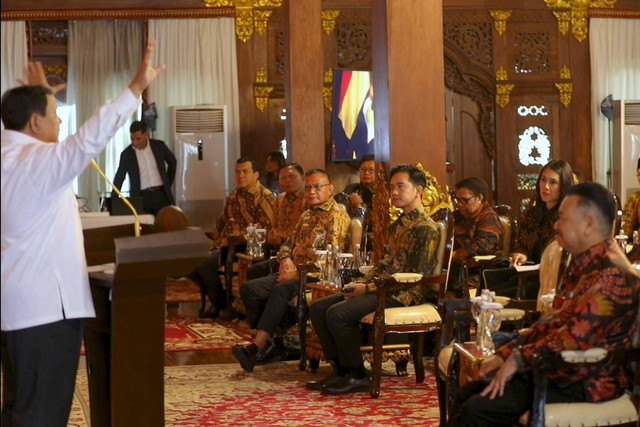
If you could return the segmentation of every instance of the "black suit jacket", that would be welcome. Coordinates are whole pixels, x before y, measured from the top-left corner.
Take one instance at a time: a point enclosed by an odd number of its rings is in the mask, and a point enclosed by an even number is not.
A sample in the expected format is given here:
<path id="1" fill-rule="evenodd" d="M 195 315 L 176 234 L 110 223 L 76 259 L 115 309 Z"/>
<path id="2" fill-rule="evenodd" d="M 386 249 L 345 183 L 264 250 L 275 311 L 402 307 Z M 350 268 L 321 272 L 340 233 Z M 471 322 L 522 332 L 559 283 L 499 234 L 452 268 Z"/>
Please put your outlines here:
<path id="1" fill-rule="evenodd" d="M 173 204 L 176 204 L 171 189 L 175 176 L 177 162 L 175 156 L 162 140 L 149 139 L 149 143 L 155 158 L 159 173 L 163 183 L 163 188 L 168 200 Z M 132 145 L 130 145 L 122 151 L 118 168 L 113 183 L 119 189 L 128 173 L 130 183 L 130 196 L 140 196 L 141 192 L 140 173 L 135 150 Z"/>

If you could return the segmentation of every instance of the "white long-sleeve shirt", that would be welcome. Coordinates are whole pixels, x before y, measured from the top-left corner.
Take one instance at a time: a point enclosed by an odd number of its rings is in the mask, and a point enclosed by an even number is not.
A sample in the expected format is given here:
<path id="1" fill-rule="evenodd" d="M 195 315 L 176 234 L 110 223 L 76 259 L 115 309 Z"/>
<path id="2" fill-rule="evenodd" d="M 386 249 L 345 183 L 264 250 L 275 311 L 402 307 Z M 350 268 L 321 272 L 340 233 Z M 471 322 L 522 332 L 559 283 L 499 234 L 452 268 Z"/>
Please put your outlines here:
<path id="1" fill-rule="evenodd" d="M 111 103 L 102 107 L 73 135 L 58 143 L 45 143 L 20 132 L 4 130 L 1 137 L 1 327 L 3 331 L 15 330 L 52 323 L 63 319 L 95 317 L 88 279 L 81 223 L 71 182 L 105 146 L 118 129 L 123 126 L 140 102 L 128 88 Z"/>

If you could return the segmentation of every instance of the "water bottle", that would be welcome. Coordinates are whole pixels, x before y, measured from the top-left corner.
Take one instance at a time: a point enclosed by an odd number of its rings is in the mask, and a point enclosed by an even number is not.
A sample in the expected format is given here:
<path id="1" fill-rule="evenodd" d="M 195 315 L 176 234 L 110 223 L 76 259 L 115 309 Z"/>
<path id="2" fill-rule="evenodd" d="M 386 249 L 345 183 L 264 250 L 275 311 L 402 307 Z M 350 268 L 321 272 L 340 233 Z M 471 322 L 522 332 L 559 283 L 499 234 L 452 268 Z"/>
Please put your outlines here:
<path id="1" fill-rule="evenodd" d="M 331 244 L 327 244 L 324 270 L 324 274 L 325 278 L 329 281 L 331 281 L 333 277 L 333 272 L 332 268 L 333 264 L 332 257 L 333 259 L 333 253 L 332 246 Z"/>
<path id="2" fill-rule="evenodd" d="M 362 265 L 360 249 L 360 244 L 356 244 L 355 246 L 355 250 L 353 268 L 357 270 L 359 270 Z"/>
<path id="3" fill-rule="evenodd" d="M 256 228 L 253 223 L 251 223 L 247 226 L 246 230 L 247 238 L 247 254 L 250 256 L 254 256 L 256 252 L 255 249 L 255 230 Z"/>

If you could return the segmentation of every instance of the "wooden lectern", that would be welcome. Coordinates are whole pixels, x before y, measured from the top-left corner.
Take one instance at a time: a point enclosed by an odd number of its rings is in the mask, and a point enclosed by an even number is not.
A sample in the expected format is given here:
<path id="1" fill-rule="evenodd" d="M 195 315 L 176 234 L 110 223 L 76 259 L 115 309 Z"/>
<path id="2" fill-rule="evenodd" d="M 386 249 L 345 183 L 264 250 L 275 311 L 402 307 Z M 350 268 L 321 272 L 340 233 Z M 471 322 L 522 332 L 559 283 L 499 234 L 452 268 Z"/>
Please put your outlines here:
<path id="1" fill-rule="evenodd" d="M 97 318 L 87 320 L 85 326 L 85 341 L 92 427 L 113 426 L 121 427 L 164 426 L 164 343 L 165 281 L 168 276 L 185 276 L 209 257 L 208 242 L 202 229 L 191 229 L 161 233 L 146 234 L 139 237 L 121 237 L 128 229 L 120 226 L 85 231 L 85 246 L 88 259 L 102 263 L 116 261 L 114 274 L 90 273 L 90 283 Z M 111 261 L 107 257 L 109 242 L 115 246 L 114 257 Z M 133 234 L 133 227 L 128 225 L 129 234 Z"/>

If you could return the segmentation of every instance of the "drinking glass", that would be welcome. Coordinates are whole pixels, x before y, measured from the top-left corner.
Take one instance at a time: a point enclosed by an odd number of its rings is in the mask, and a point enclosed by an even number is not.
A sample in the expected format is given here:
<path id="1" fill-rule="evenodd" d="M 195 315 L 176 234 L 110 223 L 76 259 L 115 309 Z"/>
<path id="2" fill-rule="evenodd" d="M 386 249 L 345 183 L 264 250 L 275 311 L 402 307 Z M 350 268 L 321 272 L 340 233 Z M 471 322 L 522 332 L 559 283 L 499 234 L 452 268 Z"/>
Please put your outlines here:
<path id="1" fill-rule="evenodd" d="M 315 257 L 314 264 L 319 268 L 320 272 L 320 279 L 322 280 L 326 280 L 325 273 L 325 268 L 327 252 L 326 250 L 316 250 L 315 253 Z"/>
<path id="2" fill-rule="evenodd" d="M 260 257 L 264 256 L 264 252 L 263 247 L 266 241 L 267 233 L 266 229 L 256 229 L 255 232 L 255 239 L 257 247 L 257 251 L 256 256 Z"/>

